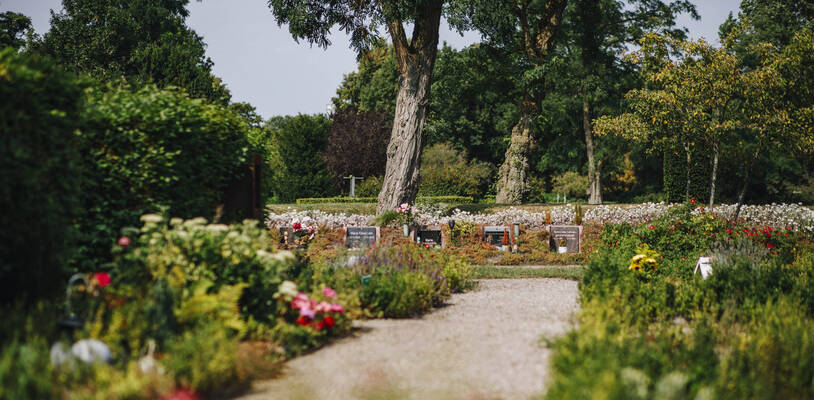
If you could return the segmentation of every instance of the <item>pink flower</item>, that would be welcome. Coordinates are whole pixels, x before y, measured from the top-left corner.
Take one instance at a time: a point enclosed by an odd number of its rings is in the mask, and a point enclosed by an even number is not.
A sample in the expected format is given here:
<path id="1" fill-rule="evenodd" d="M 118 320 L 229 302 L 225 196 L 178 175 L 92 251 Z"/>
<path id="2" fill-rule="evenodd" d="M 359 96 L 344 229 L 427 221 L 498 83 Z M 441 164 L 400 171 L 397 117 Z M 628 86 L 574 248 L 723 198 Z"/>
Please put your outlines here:
<path id="1" fill-rule="evenodd" d="M 94 274 L 93 279 L 97 282 L 100 287 L 104 287 L 110 284 L 111 282 L 110 274 L 102 272 L 104 273 L 98 273 Z"/>
<path id="2" fill-rule="evenodd" d="M 313 319 L 315 315 L 315 311 L 310 307 L 304 307 L 299 310 L 300 317 L 306 317 L 312 319 Z"/>
<path id="3" fill-rule="evenodd" d="M 314 307 L 314 311 L 319 312 L 330 312 L 332 308 L 332 304 L 323 301 L 318 304 Z"/>
<path id="4" fill-rule="evenodd" d="M 309 308 L 310 308 L 310 300 L 307 295 L 301 292 L 297 294 L 297 296 L 292 300 L 291 304 L 292 308 L 296 309 Z"/>
<path id="5" fill-rule="evenodd" d="M 323 287 L 322 291 L 324 295 L 328 298 L 336 298 L 337 296 L 337 292 L 329 287 L 325 286 L 327 287 Z"/>
<path id="6" fill-rule="evenodd" d="M 340 304 L 336 303 L 331 305 L 331 309 L 330 311 L 334 312 L 343 313 L 344 311 L 343 306 Z"/>
<path id="7" fill-rule="evenodd" d="M 123 247 L 124 247 L 128 246 L 131 242 L 131 240 L 129 237 L 125 236 L 121 236 L 118 240 L 118 244 Z"/>

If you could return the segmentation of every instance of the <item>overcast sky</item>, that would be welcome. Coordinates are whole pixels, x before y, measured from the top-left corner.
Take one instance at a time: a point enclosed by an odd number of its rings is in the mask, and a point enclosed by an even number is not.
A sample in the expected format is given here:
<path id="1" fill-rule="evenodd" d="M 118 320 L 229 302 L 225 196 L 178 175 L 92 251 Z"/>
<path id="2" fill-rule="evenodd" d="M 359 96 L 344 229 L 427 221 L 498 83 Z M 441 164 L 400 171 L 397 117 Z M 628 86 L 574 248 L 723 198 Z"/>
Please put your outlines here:
<path id="1" fill-rule="evenodd" d="M 214 62 L 214 73 L 223 79 L 231 91 L 234 100 L 252 103 L 264 118 L 301 113 L 324 113 L 344 75 L 356 69 L 355 56 L 344 33 L 335 31 L 332 45 L 326 51 L 303 42 L 296 44 L 285 27 L 278 27 L 264 0 L 204 0 L 203 2 L 191 1 L 188 23 L 208 43 L 207 54 Z M 717 29 L 731 10 L 736 13 L 741 0 L 695 0 L 702 20 L 694 21 L 685 16 L 679 20 L 679 25 L 688 27 L 692 38 L 705 38 L 717 44 Z M 61 10 L 61 0 L 0 0 L 0 12 L 13 11 L 30 16 L 38 34 L 43 34 L 49 29 L 50 9 Z M 449 29 L 443 22 L 440 41 L 459 49 L 478 41 L 480 37 L 478 33 L 468 33 L 463 37 Z"/>

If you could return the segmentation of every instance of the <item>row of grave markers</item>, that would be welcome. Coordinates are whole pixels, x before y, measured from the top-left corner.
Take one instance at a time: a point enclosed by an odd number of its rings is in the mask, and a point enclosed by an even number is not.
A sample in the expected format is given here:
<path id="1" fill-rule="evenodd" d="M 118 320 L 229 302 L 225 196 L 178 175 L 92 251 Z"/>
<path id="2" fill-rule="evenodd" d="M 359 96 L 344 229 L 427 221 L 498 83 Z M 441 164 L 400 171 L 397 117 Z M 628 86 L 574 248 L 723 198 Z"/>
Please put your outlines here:
<path id="1" fill-rule="evenodd" d="M 552 225 L 549 228 L 551 249 L 556 251 L 561 247 L 565 247 L 564 251 L 570 253 L 581 253 L 582 226 L 576 225 Z M 344 245 L 349 248 L 357 248 L 373 246 L 380 238 L 380 227 L 349 227 L 345 228 Z M 497 246 L 502 246 L 506 236 L 508 246 L 516 244 L 519 226 L 501 225 L 497 226 L 483 225 L 480 229 L 482 236 L 481 240 L 486 243 Z M 434 247 L 446 247 L 449 240 L 443 232 L 440 225 L 422 226 L 408 233 L 411 239 L 423 245 Z M 280 228 L 284 243 L 293 244 L 293 231 L 289 228 Z"/>

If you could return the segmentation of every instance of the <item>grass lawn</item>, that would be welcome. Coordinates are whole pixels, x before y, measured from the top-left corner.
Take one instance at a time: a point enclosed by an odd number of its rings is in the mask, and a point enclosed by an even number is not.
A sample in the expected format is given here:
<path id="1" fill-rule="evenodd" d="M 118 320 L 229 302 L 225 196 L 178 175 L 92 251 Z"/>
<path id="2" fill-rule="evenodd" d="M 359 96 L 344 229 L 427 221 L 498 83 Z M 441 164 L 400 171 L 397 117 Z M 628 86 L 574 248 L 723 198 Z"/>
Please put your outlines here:
<path id="1" fill-rule="evenodd" d="M 536 278 L 559 278 L 577 280 L 582 280 L 585 266 L 562 266 L 538 267 L 494 266 L 482 265 L 480 266 L 474 266 L 474 278 L 479 279 Z"/>

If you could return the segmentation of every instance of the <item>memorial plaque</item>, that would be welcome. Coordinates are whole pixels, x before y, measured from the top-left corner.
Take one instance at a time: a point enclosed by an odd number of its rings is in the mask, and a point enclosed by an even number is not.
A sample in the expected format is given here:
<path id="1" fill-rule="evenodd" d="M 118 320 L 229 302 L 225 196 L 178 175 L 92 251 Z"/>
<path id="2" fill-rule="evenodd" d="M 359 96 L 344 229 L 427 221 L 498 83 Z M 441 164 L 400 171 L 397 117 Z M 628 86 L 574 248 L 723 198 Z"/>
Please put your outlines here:
<path id="1" fill-rule="evenodd" d="M 346 227 L 345 243 L 346 247 L 353 248 L 369 247 L 377 242 L 379 237 L 379 227 Z"/>
<path id="2" fill-rule="evenodd" d="M 508 236 L 509 240 L 509 244 L 511 244 L 512 231 L 509 226 L 485 226 L 483 229 L 484 234 L 483 241 L 493 245 L 500 246 L 502 245 L 502 239 L 505 232 Z"/>
<path id="3" fill-rule="evenodd" d="M 281 229 L 280 227 L 281 239 L 281 243 L 288 244 L 294 244 L 295 240 L 293 229 L 290 227 L 282 227 Z"/>
<path id="4" fill-rule="evenodd" d="M 549 227 L 550 237 L 550 245 L 552 250 L 556 251 L 559 246 L 561 241 L 565 240 L 565 245 L 568 253 L 581 253 L 581 240 L 582 226 L 578 225 L 560 226 L 552 226 Z"/>
<path id="5" fill-rule="evenodd" d="M 440 246 L 442 245 L 442 233 L 440 229 L 425 229 L 423 230 L 419 229 L 416 236 L 416 241 L 422 245 L 429 244 L 431 247 Z"/>

